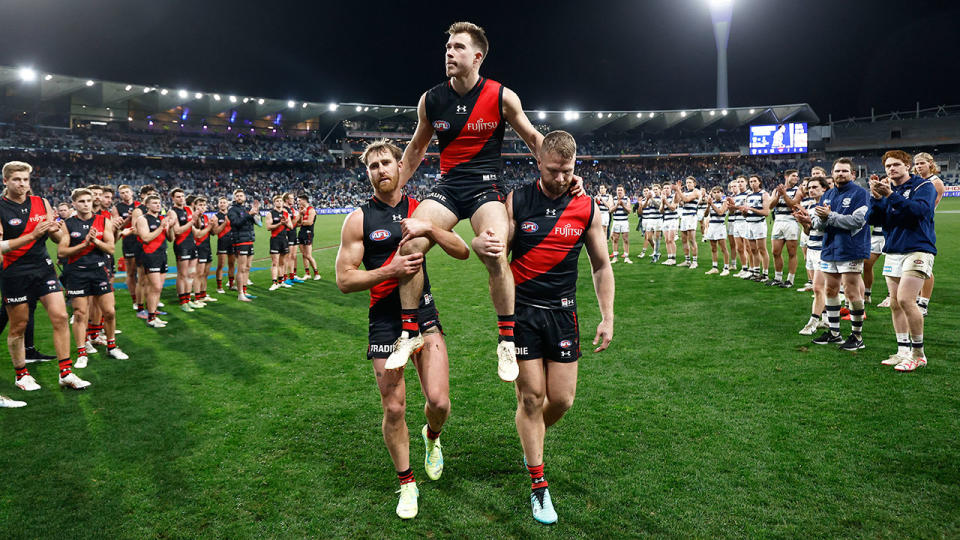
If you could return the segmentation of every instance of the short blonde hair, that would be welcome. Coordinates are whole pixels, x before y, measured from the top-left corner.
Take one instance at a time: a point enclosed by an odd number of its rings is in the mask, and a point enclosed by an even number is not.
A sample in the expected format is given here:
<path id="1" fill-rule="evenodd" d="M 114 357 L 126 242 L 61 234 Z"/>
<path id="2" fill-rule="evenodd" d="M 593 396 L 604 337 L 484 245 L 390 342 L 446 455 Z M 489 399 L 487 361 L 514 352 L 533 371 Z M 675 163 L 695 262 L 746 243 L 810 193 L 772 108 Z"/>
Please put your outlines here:
<path id="1" fill-rule="evenodd" d="M 555 130 L 547 134 L 541 143 L 540 152 L 541 157 L 551 151 L 566 160 L 572 159 L 576 154 L 576 142 L 574 138 L 570 133 L 560 130 Z"/>
<path id="2" fill-rule="evenodd" d="M 15 172 L 27 172 L 28 174 L 32 172 L 33 168 L 30 164 L 20 161 L 11 161 L 6 163 L 5 163 L 2 169 L 2 176 L 4 180 L 9 179 Z"/>
<path id="3" fill-rule="evenodd" d="M 465 33 L 469 35 L 475 47 L 480 50 L 485 59 L 489 49 L 489 42 L 486 36 L 483 28 L 473 23 L 463 21 L 459 21 L 450 25 L 447 31 L 450 36 L 460 33 Z"/>
<path id="4" fill-rule="evenodd" d="M 76 201 L 82 196 L 88 196 L 93 197 L 92 193 L 89 189 L 83 188 L 75 188 L 71 193 L 71 200 Z"/>
<path id="5" fill-rule="evenodd" d="M 368 165 L 368 159 L 371 154 L 378 154 L 384 152 L 389 152 L 398 163 L 401 160 L 403 153 L 398 146 L 386 139 L 377 139 L 366 146 L 360 157 L 361 162 L 365 165 Z"/>

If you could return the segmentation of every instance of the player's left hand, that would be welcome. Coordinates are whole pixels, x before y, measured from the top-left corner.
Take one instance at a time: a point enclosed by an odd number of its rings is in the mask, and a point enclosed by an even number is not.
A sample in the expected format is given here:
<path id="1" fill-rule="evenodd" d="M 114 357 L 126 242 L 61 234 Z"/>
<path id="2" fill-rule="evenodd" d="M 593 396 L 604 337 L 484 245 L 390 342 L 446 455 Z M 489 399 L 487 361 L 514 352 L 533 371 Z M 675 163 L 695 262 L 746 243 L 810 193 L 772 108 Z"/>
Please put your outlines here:
<path id="1" fill-rule="evenodd" d="M 593 345 L 601 344 L 593 350 L 595 354 L 608 348 L 613 336 L 613 325 L 612 321 L 601 320 L 597 327 L 597 332 L 593 341 Z"/>
<path id="2" fill-rule="evenodd" d="M 829 205 L 825 205 L 823 206 L 817 206 L 815 209 L 816 215 L 822 219 L 827 219 L 831 213 L 831 209 Z"/>
<path id="3" fill-rule="evenodd" d="M 574 196 L 577 197 L 585 195 L 585 191 L 583 185 L 583 178 L 577 175 L 573 175 L 573 181 L 569 189 L 569 193 Z"/>

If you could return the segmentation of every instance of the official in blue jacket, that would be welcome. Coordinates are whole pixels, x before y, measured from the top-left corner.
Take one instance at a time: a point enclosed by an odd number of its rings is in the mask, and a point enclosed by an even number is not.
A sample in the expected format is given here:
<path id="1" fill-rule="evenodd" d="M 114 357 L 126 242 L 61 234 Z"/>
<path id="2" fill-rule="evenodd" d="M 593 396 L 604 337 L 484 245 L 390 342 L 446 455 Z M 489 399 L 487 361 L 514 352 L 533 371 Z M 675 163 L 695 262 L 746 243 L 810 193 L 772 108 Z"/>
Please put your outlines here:
<path id="1" fill-rule="evenodd" d="M 823 232 L 820 269 L 826 277 L 826 307 L 829 329 L 812 342 L 816 344 L 839 344 L 839 349 L 853 351 L 864 348 L 862 333 L 864 310 L 864 287 L 862 276 L 864 260 L 870 257 L 870 233 L 866 225 L 869 195 L 866 190 L 854 183 L 855 175 L 854 163 L 848 158 L 838 158 L 833 165 L 833 178 L 836 186 L 823 195 L 811 218 L 811 229 Z M 840 304 L 839 291 L 841 283 L 850 306 L 851 324 L 851 333 L 847 340 L 843 340 L 840 334 Z"/>
<path id="2" fill-rule="evenodd" d="M 897 371 L 913 371 L 928 364 L 923 347 L 923 315 L 916 301 L 926 279 L 931 276 L 935 256 L 937 252 L 934 219 L 937 191 L 932 181 L 910 173 L 911 155 L 898 149 L 885 153 L 883 160 L 887 176 L 881 180 L 875 176 L 870 179 L 869 223 L 883 227 L 886 253 L 883 273 L 890 292 L 890 307 L 899 350 L 881 363 L 894 366 Z"/>

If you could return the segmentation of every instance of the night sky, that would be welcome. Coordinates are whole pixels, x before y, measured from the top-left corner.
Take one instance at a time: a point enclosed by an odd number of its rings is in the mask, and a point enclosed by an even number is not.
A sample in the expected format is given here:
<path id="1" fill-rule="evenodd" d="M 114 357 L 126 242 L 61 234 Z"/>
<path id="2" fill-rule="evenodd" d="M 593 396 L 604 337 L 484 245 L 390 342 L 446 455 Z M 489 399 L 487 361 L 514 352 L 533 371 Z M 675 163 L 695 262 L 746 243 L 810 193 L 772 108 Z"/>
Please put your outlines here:
<path id="1" fill-rule="evenodd" d="M 710 107 L 715 105 L 715 45 L 706 0 L 662 0 L 542 2 L 320 2 L 177 0 L 0 0 L 0 19 L 3 23 L 0 65 L 31 65 L 41 71 L 190 90 L 298 100 L 415 104 L 421 93 L 443 79 L 443 48 L 449 23 L 466 19 L 485 27 L 492 46 L 481 72 L 518 92 L 526 109 L 638 110 Z M 958 63 L 960 2 L 815 0 L 736 0 L 728 55 L 731 107 L 809 102 L 824 122 L 831 112 L 835 119 L 890 111 L 960 102 Z"/>

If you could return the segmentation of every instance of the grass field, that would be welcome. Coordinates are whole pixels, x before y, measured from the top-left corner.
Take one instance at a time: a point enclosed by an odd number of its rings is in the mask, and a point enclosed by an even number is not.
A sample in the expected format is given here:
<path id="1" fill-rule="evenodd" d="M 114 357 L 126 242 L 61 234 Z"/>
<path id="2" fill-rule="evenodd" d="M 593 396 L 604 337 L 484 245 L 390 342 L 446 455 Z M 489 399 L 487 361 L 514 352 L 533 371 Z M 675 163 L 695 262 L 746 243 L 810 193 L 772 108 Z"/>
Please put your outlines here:
<path id="1" fill-rule="evenodd" d="M 576 404 L 548 434 L 544 461 L 560 523 L 547 529 L 530 518 L 529 484 L 513 422 L 514 391 L 495 374 L 495 319 L 486 289 L 486 273 L 476 258 L 457 262 L 437 252 L 430 255 L 431 280 L 447 336 L 451 361 L 452 414 L 443 434 L 446 468 L 441 481 L 428 482 L 422 468 L 422 398 L 412 369 L 407 372 L 412 463 L 420 485 L 420 516 L 404 523 L 394 515 L 396 479 L 380 434 L 380 407 L 372 370 L 365 357 L 367 294 L 342 295 L 333 284 L 334 248 L 316 252 L 324 279 L 268 294 L 269 271 L 255 273 L 254 305 L 240 305 L 232 294 L 194 314 L 171 310 L 168 328 L 153 331 L 133 316 L 125 290 L 118 292 L 120 344 L 132 359 L 120 362 L 96 354 L 81 375 L 94 385 L 82 394 L 57 389 L 55 362 L 31 367 L 43 390 L 27 394 L 14 388 L 12 368 L 4 368 L 0 392 L 29 401 L 28 408 L 0 410 L 0 534 L 3 538 L 72 537 L 355 537 L 820 537 L 960 537 L 960 337 L 960 213 L 938 213 L 937 283 L 925 332 L 930 366 L 914 374 L 900 374 L 878 363 L 895 349 L 888 310 L 869 307 L 864 333 L 867 348 L 855 354 L 814 346 L 796 332 L 808 318 L 810 295 L 702 273 L 709 268 L 709 248 L 701 243 L 700 270 L 646 264 L 614 265 L 617 282 L 615 336 L 610 351 L 584 354 Z M 584 342 L 592 340 L 598 317 L 585 255 L 581 260 L 580 317 Z M 343 216 L 320 219 L 315 246 L 334 246 Z M 38 346 L 52 352 L 48 326 L 40 309 L 37 328 Z M 960 211 L 960 201 L 946 199 L 940 210 Z M 886 291 L 880 277 L 872 295 L 877 303 Z M 168 288 L 164 300 L 174 307 L 176 294 Z"/>

